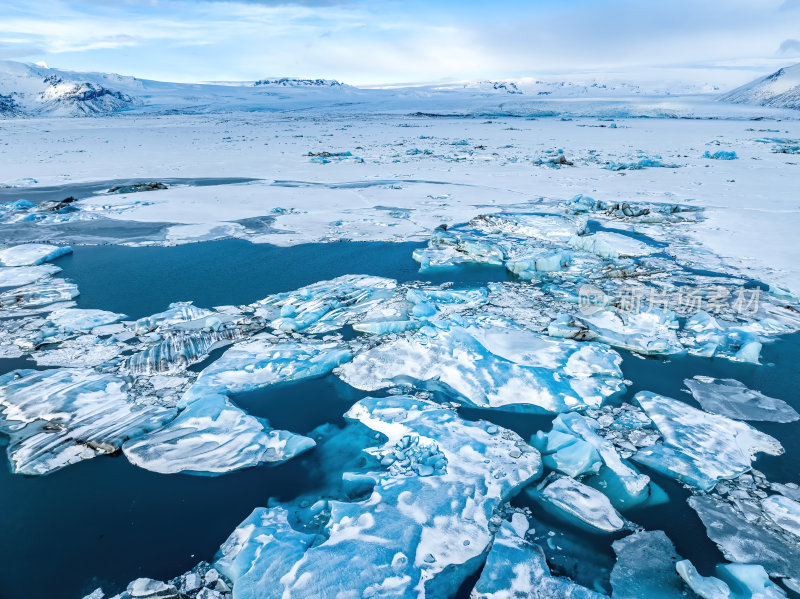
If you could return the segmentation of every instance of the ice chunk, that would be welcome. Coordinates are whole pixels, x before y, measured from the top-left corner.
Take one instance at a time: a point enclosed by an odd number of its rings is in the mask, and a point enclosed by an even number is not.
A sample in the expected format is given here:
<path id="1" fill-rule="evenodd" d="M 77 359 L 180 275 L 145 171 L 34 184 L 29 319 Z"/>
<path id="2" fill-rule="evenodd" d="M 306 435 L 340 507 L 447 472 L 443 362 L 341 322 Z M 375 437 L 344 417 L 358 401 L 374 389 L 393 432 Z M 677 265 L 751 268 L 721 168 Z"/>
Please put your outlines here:
<path id="1" fill-rule="evenodd" d="M 583 346 L 575 343 L 559 341 L 522 329 L 501 328 L 485 329 L 476 327 L 464 328 L 455 325 L 443 330 L 424 329 L 412 337 L 389 342 L 359 354 L 354 360 L 338 369 L 337 374 L 351 386 L 369 391 L 385 388 L 409 379 L 457 394 L 457 399 L 479 407 L 532 411 L 560 412 L 600 403 L 621 389 L 623 385 L 617 353 L 599 345 Z"/>
<path id="2" fill-rule="evenodd" d="M 285 461 L 313 447 L 315 443 L 312 439 L 285 431 L 273 430 L 263 421 L 247 414 L 231 403 L 225 396 L 213 395 L 196 400 L 162 429 L 129 441 L 123 445 L 123 452 L 130 462 L 140 467 L 157 472 L 167 474 L 182 472 L 193 474 L 219 474 L 268 462 L 280 462 Z"/>
<path id="3" fill-rule="evenodd" d="M 216 394 L 229 394 L 248 391 L 278 383 L 295 381 L 324 375 L 351 358 L 352 354 L 346 345 L 334 342 L 315 342 L 279 341 L 271 337 L 261 337 L 236 344 L 203 370 L 194 384 L 185 394 L 183 402 L 188 403 L 202 396 Z"/>
<path id="4" fill-rule="evenodd" d="M 128 399 L 124 381 L 112 375 L 96 373 L 88 369 L 54 369 L 45 371 L 17 370 L 0 377 L 0 430 L 11 437 L 7 448 L 13 472 L 25 474 L 46 474 L 75 462 L 118 450 L 125 440 L 158 428 L 175 417 L 175 411 L 157 406 L 134 405 Z"/>
<path id="5" fill-rule="evenodd" d="M 732 379 L 718 379 L 702 376 L 696 376 L 692 379 L 686 379 L 684 383 L 692 393 L 694 398 L 704 410 L 730 418 L 740 420 L 782 422 L 791 422 L 800 419 L 800 415 L 788 404 L 782 400 L 766 396 L 759 392 L 749 389 L 739 381 Z"/>
<path id="6" fill-rule="evenodd" d="M 566 434 L 557 430 L 554 430 L 547 434 L 540 431 L 531 439 L 531 444 L 540 451 L 545 466 L 573 477 L 588 473 L 597 474 L 602 464 L 600 456 L 591 444 L 571 434 Z"/>
<path id="7" fill-rule="evenodd" d="M 657 445 L 641 450 L 634 455 L 633 459 L 663 473 L 704 490 L 712 488 L 718 480 L 733 478 L 750 470 L 755 453 L 760 452 L 776 455 L 783 453 L 783 448 L 777 440 L 741 422 L 693 408 L 681 401 L 644 391 L 636 394 L 634 401 L 643 408 L 664 437 L 664 446 Z"/>
<path id="8" fill-rule="evenodd" d="M 541 249 L 526 253 L 520 257 L 506 261 L 506 269 L 525 280 L 536 279 L 536 273 L 560 271 L 571 263 L 571 253 L 562 251 L 546 249 Z"/>
<path id="9" fill-rule="evenodd" d="M 68 246 L 58 246 L 46 244 L 39 244 L 30 243 L 10 247 L 0 250 L 0 263 L 4 266 L 30 266 L 39 265 L 52 260 L 61 256 L 72 252 L 72 248 Z"/>
<path id="10" fill-rule="evenodd" d="M 299 331 L 311 333 L 320 333 L 337 329 L 350 322 L 358 319 L 381 303 L 393 297 L 396 283 L 393 279 L 364 275 L 345 275 L 335 279 L 319 282 L 291 292 L 273 295 L 255 304 L 258 308 L 256 313 L 272 321 L 271 326 L 277 329 L 290 332 Z"/>
<path id="11" fill-rule="evenodd" d="M 677 318 L 674 312 L 657 310 L 637 312 L 631 312 L 608 310 L 600 310 L 592 314 L 570 315 L 562 314 L 548 325 L 548 334 L 552 336 L 587 341 L 596 341 L 630 351 L 647 355 L 673 355 L 686 351 L 678 339 L 675 331 L 678 327 Z"/>
<path id="12" fill-rule="evenodd" d="M 580 235 L 586 231 L 587 221 L 586 217 L 569 217 L 552 214 L 530 213 L 497 213 L 488 215 L 482 215 L 474 218 L 469 222 L 470 226 L 485 233 L 502 234 L 529 238 L 547 242 L 564 243 L 568 242 L 573 235 Z"/>
<path id="13" fill-rule="evenodd" d="M 427 248 L 415 250 L 412 255 L 413 259 L 420 263 L 420 270 L 423 271 L 434 268 L 450 267 L 462 263 L 475 263 L 493 265 L 502 265 L 506 258 L 506 251 L 490 237 L 474 230 L 450 231 L 443 228 L 437 228 L 429 241 Z"/>
<path id="14" fill-rule="evenodd" d="M 693 564 L 688 560 L 683 560 L 676 563 L 676 570 L 681 577 L 692 590 L 699 596 L 704 599 L 731 599 L 732 595 L 730 589 L 726 583 L 714 577 L 704 577 L 699 574 Z"/>
<path id="15" fill-rule="evenodd" d="M 764 513 L 774 522 L 783 529 L 800 538 L 800 502 L 791 499 L 780 495 L 773 495 L 762 500 L 761 503 Z"/>
<path id="16" fill-rule="evenodd" d="M 640 531 L 613 542 L 612 546 L 617 556 L 617 561 L 611 573 L 610 579 L 613 590 L 612 599 L 685 599 L 687 595 L 684 584 L 676 572 L 676 563 L 680 560 L 670 539 L 661 531 Z"/>
<path id="17" fill-rule="evenodd" d="M 190 332 L 184 331 L 176 331 L 168 333 L 162 341 L 130 357 L 126 365 L 132 374 L 149 374 L 178 371 L 202 359 L 212 350 L 225 345 L 235 340 L 240 339 L 253 330 L 260 327 L 243 324 L 222 327 L 209 331 Z"/>
<path id="18" fill-rule="evenodd" d="M 213 315 L 212 311 L 194 306 L 191 302 L 175 302 L 170 304 L 167 310 L 163 312 L 139 319 L 134 324 L 134 331 L 140 335 L 154 330 L 161 327 L 168 327 L 176 324 L 195 320 Z"/>
<path id="19" fill-rule="evenodd" d="M 108 311 L 96 309 L 89 309 L 68 308 L 57 310 L 50 312 L 47 319 L 55 326 L 68 331 L 88 331 L 96 327 L 114 323 L 126 317 L 124 314 L 119 314 Z"/>
<path id="20" fill-rule="evenodd" d="M 223 544 L 215 557 L 214 567 L 234 583 L 236 599 L 250 599 L 274 597 L 281 597 L 278 588 L 281 580 L 303 556 L 304 552 L 316 540 L 316 535 L 300 532 L 291 527 L 288 520 L 289 513 L 279 505 L 270 509 L 257 508 L 240 524 Z"/>
<path id="21" fill-rule="evenodd" d="M 52 275 L 61 271 L 61 268 L 50 264 L 41 264 L 43 265 L 12 267 L 0 267 L 0 287 L 13 287 L 30 284 L 43 278 Z"/>
<path id="22" fill-rule="evenodd" d="M 800 581 L 800 539 L 791 535 L 783 535 L 763 526 L 760 522 L 750 522 L 739 512 L 726 503 L 712 496 L 692 496 L 688 500 L 690 506 L 697 512 L 705 527 L 709 538 L 716 543 L 726 558 L 730 561 L 745 564 L 757 564 L 763 566 L 770 576 L 788 577 L 796 581 Z"/>
<path id="23" fill-rule="evenodd" d="M 576 413 L 567 413 L 558 415 L 554 420 L 551 433 L 556 432 L 574 437 L 591 445 L 600 457 L 605 468 L 601 469 L 599 478 L 601 483 L 602 492 L 609 498 L 614 506 L 618 508 L 632 506 L 646 500 L 649 496 L 649 477 L 638 472 L 619 456 L 613 444 L 596 433 L 592 421 Z"/>
<path id="24" fill-rule="evenodd" d="M 543 552 L 539 546 L 525 539 L 525 531 L 517 530 L 511 522 L 504 521 L 496 534 L 480 577 L 470 595 L 470 599 L 513 599 L 521 597 L 533 599 L 599 599 L 604 596 L 577 584 L 569 579 L 552 576 Z"/>
<path id="25" fill-rule="evenodd" d="M 657 253 L 658 248 L 626 235 L 605 231 L 601 231 L 590 235 L 575 235 L 569 239 L 569 243 L 574 249 L 585 251 L 607 259 L 615 259 L 623 257 L 637 257 Z"/>
<path id="26" fill-rule="evenodd" d="M 729 564 L 719 564 L 716 569 L 717 577 L 724 581 L 732 591 L 733 596 L 737 599 L 741 598 L 766 599 L 784 599 L 786 595 L 785 591 L 771 581 L 766 571 L 762 566 L 755 564 L 744 564 L 733 563 Z"/>
<path id="27" fill-rule="evenodd" d="M 554 508 L 557 513 L 571 522 L 595 532 L 616 532 L 624 527 L 624 522 L 621 516 L 613 507 L 606 496 L 596 490 L 568 477 L 562 477 L 548 484 L 546 488 L 541 492 L 541 498 L 548 504 Z"/>
<path id="28" fill-rule="evenodd" d="M 431 473 L 423 470 L 421 461 L 414 468 L 375 470 L 366 474 L 376 482 L 369 498 L 351 503 L 329 501 L 330 519 L 326 527 L 327 539 L 308 548 L 284 576 L 287 554 L 295 555 L 298 545 L 290 533 L 291 546 L 284 551 L 278 548 L 279 567 L 268 584 L 242 592 L 236 599 L 268 599 L 272 597 L 313 597 L 452 596 L 467 577 L 478 570 L 493 539 L 489 522 L 498 507 L 523 485 L 541 473 L 540 455 L 513 433 L 481 421 L 466 421 L 435 403 L 404 396 L 369 398 L 359 401 L 345 414 L 348 420 L 357 421 L 387 437 L 385 445 L 368 450 L 382 461 L 415 438 L 415 447 L 437 446 L 437 452 L 405 454 L 410 464 L 425 455 L 435 462 L 445 461 L 445 466 Z M 276 562 L 275 535 L 267 534 L 253 538 L 259 545 L 248 545 L 248 559 L 240 561 L 246 566 L 230 574 L 236 588 L 241 577 L 264 581 Z"/>

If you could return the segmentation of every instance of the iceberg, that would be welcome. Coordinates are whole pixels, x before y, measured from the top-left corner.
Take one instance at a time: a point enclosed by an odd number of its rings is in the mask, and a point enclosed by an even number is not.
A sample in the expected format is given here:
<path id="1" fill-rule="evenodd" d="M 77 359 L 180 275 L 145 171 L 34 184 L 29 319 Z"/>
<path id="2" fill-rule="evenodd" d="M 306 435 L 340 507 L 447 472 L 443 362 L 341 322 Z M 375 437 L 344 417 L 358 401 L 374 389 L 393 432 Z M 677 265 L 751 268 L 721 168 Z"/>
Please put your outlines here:
<path id="1" fill-rule="evenodd" d="M 346 345 L 337 342 L 299 341 L 283 341 L 271 336 L 263 336 L 235 344 L 202 371 L 195 382 L 186 392 L 182 400 L 184 406 L 199 398 L 208 395 L 221 394 L 228 395 L 256 389 L 278 383 L 295 381 L 324 375 L 351 358 L 352 354 Z"/>
<path id="2" fill-rule="evenodd" d="M 368 391 L 386 388 L 405 381 L 416 381 L 432 389 L 441 389 L 455 394 L 457 400 L 478 407 L 523 411 L 560 412 L 598 404 L 623 388 L 619 354 L 599 345 L 583 345 L 572 342 L 557 341 L 525 329 L 464 327 L 454 325 L 443 329 L 426 327 L 411 337 L 388 342 L 361 353 L 350 362 L 337 369 L 336 374 L 351 386 Z"/>
<path id="3" fill-rule="evenodd" d="M 621 530 L 624 525 L 624 520 L 611 504 L 608 498 L 600 492 L 569 477 L 562 477 L 549 483 L 540 494 L 541 500 L 560 516 L 569 522 L 593 532 L 610 533 Z"/>
<path id="4" fill-rule="evenodd" d="M 750 389 L 740 382 L 733 379 L 718 379 L 702 376 L 696 376 L 692 379 L 687 379 L 683 382 L 691 392 L 693 397 L 705 411 L 738 420 L 779 422 L 781 423 L 792 422 L 800 419 L 800 415 L 788 404 L 782 400 L 766 396 L 759 392 Z"/>
<path id="5" fill-rule="evenodd" d="M 734 478 L 750 470 L 756 452 L 763 452 L 773 455 L 783 454 L 783 448 L 776 439 L 741 422 L 693 408 L 681 401 L 644 391 L 636 394 L 634 401 L 647 413 L 663 436 L 665 443 L 639 450 L 632 459 L 667 475 L 705 491 L 710 490 L 720 480 Z"/>
<path id="6" fill-rule="evenodd" d="M 615 259 L 627 257 L 640 257 L 656 253 L 660 250 L 656 246 L 649 245 L 630 236 L 606 231 L 602 231 L 588 235 L 575 235 L 570 238 L 569 245 L 575 249 L 587 252 L 606 259 Z"/>
<path id="7" fill-rule="evenodd" d="M 461 420 L 456 413 L 434 403 L 405 396 L 367 398 L 355 403 L 345 416 L 350 421 L 359 422 L 386 437 L 384 445 L 367 450 L 379 462 L 401 450 L 406 466 L 400 469 L 377 469 L 364 474 L 374 481 L 373 491 L 365 500 L 350 502 L 328 501 L 329 519 L 319 543 L 288 530 L 286 535 L 271 533 L 272 526 L 285 531 L 285 515 L 278 512 L 268 516 L 266 534 L 254 534 L 265 512 L 244 523 L 223 546 L 221 569 L 232 578 L 237 599 L 334 596 L 339 597 L 451 597 L 467 577 L 479 569 L 493 541 L 492 523 L 496 510 L 522 486 L 542 473 L 539 455 L 516 435 L 485 422 Z M 442 464 L 432 470 L 420 468 L 429 457 Z M 254 583 L 239 587 L 239 580 L 271 581 L 262 587 Z M 431 453 L 418 448 L 437 448 Z M 414 446 L 413 453 L 401 449 Z"/>
<path id="8" fill-rule="evenodd" d="M 0 265 L 14 267 L 40 265 L 72 252 L 72 248 L 68 246 L 58 246 L 46 244 L 40 244 L 30 243 L 10 247 L 0 250 Z"/>
<path id="9" fill-rule="evenodd" d="M 726 583 L 731 591 L 734 598 L 739 599 L 782 599 L 786 598 L 786 592 L 777 585 L 771 581 L 766 571 L 762 566 L 755 564 L 746 564 L 733 563 L 716 565 L 716 576 Z"/>
<path id="10" fill-rule="evenodd" d="M 263 420 L 247 414 L 229 401 L 225 396 L 213 395 L 196 400 L 164 427 L 148 434 L 125 442 L 122 446 L 123 453 L 130 462 L 139 467 L 164 474 L 182 473 L 215 475 L 261 464 L 283 462 L 313 447 L 316 443 L 310 438 L 284 431 L 272 430 Z"/>
<path id="11" fill-rule="evenodd" d="M 176 416 L 174 410 L 158 406 L 133 404 L 129 400 L 124 381 L 112 375 L 96 373 L 92 370 L 66 368 L 41 371 L 17 370 L 0 377 L 0 431 L 8 435 L 10 440 L 7 450 L 14 473 L 37 475 L 46 474 L 76 462 L 117 451 L 126 440 L 159 428 Z"/>
<path id="12" fill-rule="evenodd" d="M 536 544 L 524 539 L 528 521 L 522 514 L 516 513 L 511 522 L 504 521 L 497 532 L 480 576 L 470 595 L 470 599 L 514 599 L 522 597 L 533 599 L 600 599 L 604 596 L 580 585 L 566 578 L 552 576 L 542 549 Z M 523 528 L 515 526 L 518 520 L 525 520 Z"/>

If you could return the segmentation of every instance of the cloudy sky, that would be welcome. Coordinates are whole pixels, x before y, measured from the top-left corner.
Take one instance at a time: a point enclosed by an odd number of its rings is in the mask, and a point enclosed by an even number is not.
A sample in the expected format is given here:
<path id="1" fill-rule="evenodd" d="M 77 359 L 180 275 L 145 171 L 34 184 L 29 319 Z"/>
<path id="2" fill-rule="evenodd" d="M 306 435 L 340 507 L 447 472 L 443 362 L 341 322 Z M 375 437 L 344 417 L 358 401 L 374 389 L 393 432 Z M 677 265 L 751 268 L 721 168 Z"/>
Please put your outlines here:
<path id="1" fill-rule="evenodd" d="M 738 84 L 783 65 L 800 62 L 800 0 L 508 0 L 495 2 L 462 0 L 299 0 L 0 0 L 0 58 L 33 62 L 42 61 L 59 68 L 113 72 L 171 81 L 249 80 L 280 75 L 335 78 L 352 84 L 368 84 L 555 75 L 574 73 L 633 73 Z"/>

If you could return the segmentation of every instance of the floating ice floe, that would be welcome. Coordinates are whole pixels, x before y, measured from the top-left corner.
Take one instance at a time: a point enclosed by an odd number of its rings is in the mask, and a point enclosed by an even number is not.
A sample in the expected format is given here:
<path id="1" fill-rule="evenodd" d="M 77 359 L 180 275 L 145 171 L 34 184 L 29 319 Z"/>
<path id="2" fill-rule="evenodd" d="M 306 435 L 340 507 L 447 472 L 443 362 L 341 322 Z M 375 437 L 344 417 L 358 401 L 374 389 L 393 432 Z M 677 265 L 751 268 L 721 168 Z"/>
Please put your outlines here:
<path id="1" fill-rule="evenodd" d="M 408 467 L 398 470 L 373 470 L 364 475 L 375 481 L 373 491 L 365 500 L 348 503 L 332 500 L 328 505 L 330 518 L 323 531 L 324 539 L 313 544 L 308 535 L 293 534 L 285 522 L 285 512 L 260 512 L 244 522 L 223 546 L 218 564 L 234 583 L 237 599 L 265 599 L 290 596 L 417 597 L 451 597 L 467 577 L 479 569 L 492 542 L 494 513 L 515 491 L 542 472 L 539 455 L 515 434 L 485 422 L 466 421 L 435 403 L 404 396 L 369 398 L 359 401 L 345 414 L 348 420 L 357 421 L 387 437 L 385 445 L 368 450 L 381 461 L 415 438 L 414 447 L 437 446 L 436 453 L 402 452 Z M 431 473 L 412 466 L 421 455 L 443 464 Z M 240 586 L 239 580 L 250 581 Z"/>
<path id="2" fill-rule="evenodd" d="M 719 480 L 734 478 L 750 470 L 756 453 L 763 452 L 773 455 L 783 454 L 782 445 L 774 438 L 753 428 L 747 424 L 694 408 L 681 401 L 644 391 L 636 394 L 634 401 L 643 408 L 663 436 L 664 443 L 642 449 L 633 456 L 634 460 L 667 475 L 705 491 L 712 489 Z"/>
<path id="3" fill-rule="evenodd" d="M 786 531 L 800 538 L 800 502 L 791 499 L 781 495 L 773 495 L 762 500 L 761 505 L 764 512 L 772 521 Z"/>
<path id="4" fill-rule="evenodd" d="M 523 515 L 516 513 L 510 522 L 504 520 L 497 532 L 480 576 L 470 595 L 470 599 L 514 599 L 520 597 L 535 599 L 599 599 L 604 596 L 580 585 L 568 579 L 552 576 L 542 549 L 536 544 L 526 540 L 527 520 Z M 523 526 L 516 526 L 519 521 Z"/>
<path id="5" fill-rule="evenodd" d="M 543 463 L 571 476 L 587 473 L 597 473 L 598 486 L 609 499 L 615 508 L 629 507 L 646 501 L 650 496 L 650 480 L 648 476 L 639 473 L 627 462 L 620 457 L 613 444 L 595 432 L 596 423 L 578 413 L 566 413 L 555 417 L 550 434 L 538 433 L 531 442 L 545 453 Z"/>
<path id="6" fill-rule="evenodd" d="M 45 279 L 41 281 L 0 293 L 0 306 L 3 310 L 36 309 L 42 309 L 49 304 L 71 300 L 79 295 L 78 286 L 69 281 L 61 279 Z M 54 309 L 60 306 L 50 306 Z"/>
<path id="7" fill-rule="evenodd" d="M 385 388 L 401 382 L 415 381 L 431 389 L 440 389 L 455 395 L 455 399 L 479 407 L 526 411 L 560 412 L 598 404 L 623 388 L 619 354 L 600 345 L 583 345 L 555 340 L 523 329 L 464 327 L 454 325 L 445 328 L 426 327 L 411 337 L 391 341 L 358 354 L 352 361 L 336 370 L 339 377 L 352 386 L 369 391 Z"/>
<path id="8" fill-rule="evenodd" d="M 301 532 L 293 528 L 288 521 L 289 513 L 281 505 L 270 508 L 256 508 L 247 519 L 242 522 L 222 545 L 215 558 L 214 566 L 231 581 L 235 581 L 236 599 L 266 599 L 270 597 L 281 597 L 281 579 L 303 558 L 305 551 L 317 540 L 318 535 Z"/>
<path id="9" fill-rule="evenodd" d="M 39 265 L 64 255 L 73 252 L 69 246 L 58 246 L 46 244 L 40 244 L 30 243 L 10 247 L 0 250 L 0 265 L 14 267 Z"/>
<path id="10" fill-rule="evenodd" d="M 164 327 L 190 321 L 194 321 L 203 318 L 212 316 L 214 313 L 210 310 L 196 307 L 190 302 L 174 302 L 169 305 L 168 309 L 160 313 L 138 319 L 134 324 L 133 329 L 136 334 L 143 334 Z"/>
<path id="11" fill-rule="evenodd" d="M 165 474 L 182 472 L 193 474 L 219 474 L 264 463 L 275 463 L 285 461 L 313 447 L 316 443 L 310 438 L 284 431 L 272 430 L 263 420 L 247 414 L 232 404 L 225 396 L 213 395 L 195 400 L 173 420 L 159 430 L 124 443 L 122 449 L 128 460 L 139 467 Z"/>
<path id="12" fill-rule="evenodd" d="M 351 358 L 352 354 L 347 345 L 335 342 L 301 341 L 284 341 L 263 334 L 250 340 L 237 343 L 202 371 L 193 385 L 187 390 L 182 401 L 185 405 L 205 395 L 222 394 L 228 395 L 256 389 L 278 383 L 295 381 L 324 375 Z"/>
<path id="13" fill-rule="evenodd" d="M 76 462 L 117 451 L 125 440 L 158 428 L 176 416 L 174 410 L 151 405 L 135 405 L 129 401 L 124 381 L 111 375 L 97 373 L 92 370 L 67 368 L 41 371 L 19 370 L 0 376 L 0 431 L 10 436 L 8 452 L 13 472 L 23 474 L 45 474 Z"/>
<path id="14" fill-rule="evenodd" d="M 614 599 L 685 599 L 687 595 L 686 587 L 676 572 L 676 563 L 681 559 L 677 554 L 673 544 L 663 531 L 638 531 L 613 542 L 612 546 L 617 556 L 617 560 L 612 570 L 610 577 Z"/>
<path id="15" fill-rule="evenodd" d="M 771 577 L 785 578 L 784 582 L 793 589 L 800 589 L 800 538 L 773 525 L 763 518 L 749 518 L 726 502 L 712 496 L 693 496 L 688 499 L 689 504 L 697 513 L 705 526 L 709 538 L 717 544 L 726 559 L 739 564 L 752 564 L 762 566 Z M 739 580 L 748 580 L 751 573 L 744 573 Z"/>
<path id="16" fill-rule="evenodd" d="M 596 341 L 622 349 L 647 355 L 674 355 L 685 351 L 676 334 L 678 323 L 676 314 L 671 311 L 658 310 L 635 312 L 607 310 L 603 309 L 592 313 L 577 315 L 562 314 L 552 321 L 548 327 L 548 334 L 552 336 L 587 341 Z"/>
<path id="17" fill-rule="evenodd" d="M 766 396 L 759 392 L 749 389 L 742 383 L 733 379 L 718 379 L 702 376 L 696 376 L 692 379 L 687 379 L 683 382 L 691 392 L 694 398 L 704 410 L 730 418 L 739 420 L 779 422 L 784 423 L 799 420 L 800 416 L 791 406 L 782 400 Z"/>
<path id="18" fill-rule="evenodd" d="M 126 315 L 98 309 L 89 309 L 67 308 L 57 310 L 50 312 L 47 318 L 50 323 L 59 328 L 69 331 L 89 331 L 96 327 L 114 323 L 126 317 Z"/>
<path id="19" fill-rule="evenodd" d="M 29 284 L 62 271 L 61 268 L 51 264 L 42 264 L 33 266 L 0 267 L 0 288 L 5 287 L 15 287 Z"/>
<path id="20" fill-rule="evenodd" d="M 688 560 L 683 560 L 676 563 L 676 570 L 681 577 L 692 590 L 699 596 L 704 599 L 731 599 L 731 594 L 730 589 L 727 584 L 717 578 L 711 576 L 707 577 L 700 575 L 692 563 Z"/>
<path id="21" fill-rule="evenodd" d="M 206 318 L 205 322 L 213 320 L 215 325 L 212 330 L 172 330 L 165 333 L 163 340 L 135 354 L 128 359 L 127 366 L 132 374 L 149 374 L 175 372 L 201 360 L 213 350 L 235 341 L 263 328 L 265 324 L 248 319 L 243 319 L 222 325 L 219 318 L 211 316 Z"/>
<path id="22" fill-rule="evenodd" d="M 608 498 L 600 492 L 569 477 L 561 477 L 548 484 L 538 495 L 546 506 L 563 518 L 576 525 L 594 532 L 610 533 L 621 530 L 624 525 L 624 520 L 611 504 Z"/>

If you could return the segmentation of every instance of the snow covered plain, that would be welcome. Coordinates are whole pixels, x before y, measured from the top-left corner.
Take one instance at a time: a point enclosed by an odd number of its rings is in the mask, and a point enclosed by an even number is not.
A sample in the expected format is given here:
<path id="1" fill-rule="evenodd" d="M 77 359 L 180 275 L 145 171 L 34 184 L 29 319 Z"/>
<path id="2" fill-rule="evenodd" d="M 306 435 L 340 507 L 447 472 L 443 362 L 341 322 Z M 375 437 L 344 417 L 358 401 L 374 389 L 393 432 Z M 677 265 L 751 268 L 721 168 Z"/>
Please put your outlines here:
<path id="1" fill-rule="evenodd" d="M 0 122 L 0 261 L 0 356 L 14 366 L 0 375 L 0 427 L 13 473 L 44 477 L 116 454 L 136 467 L 168 476 L 215 476 L 304 459 L 334 467 L 315 497 L 254 503 L 252 513 L 190 571 L 166 582 L 143 577 L 109 591 L 121 598 L 448 597 L 778 597 L 800 592 L 800 530 L 795 397 L 762 394 L 734 378 L 769 369 L 769 348 L 800 332 L 800 264 L 797 142 L 800 132 L 796 111 L 722 104 L 711 98 L 560 98 L 537 105 L 507 93 L 528 116 L 510 116 L 490 92 L 382 93 L 381 100 L 320 105 L 303 89 L 290 110 L 166 114 L 164 106 L 87 119 L 17 117 Z M 418 282 L 352 272 L 240 305 L 196 306 L 182 297 L 156 314 L 133 320 L 104 306 L 78 306 L 80 286 L 59 275 L 67 244 L 175 245 L 230 238 L 284 246 L 347 241 L 421 242 L 412 254 L 420 269 Z M 342 424 L 288 431 L 236 404 L 239 394 L 330 376 L 353 393 Z M 667 536 L 640 521 L 642 512 L 657 507 L 698 516 L 718 550 L 683 561 Z M 669 377 L 686 384 L 705 411 L 690 405 L 689 393 L 634 390 L 630 360 L 653 361 Z M 425 277 L 479 265 L 507 274 L 490 282 L 432 285 Z M 794 474 L 770 479 L 752 465 L 766 453 Z M 504 413 L 527 423 L 546 418 L 531 437 L 497 423 Z M 725 378 L 671 369 L 701 363 L 724 364 Z M 340 464 L 343 447 L 364 453 L 358 464 Z M 773 373 L 791 383 L 792 371 Z M 76 567 L 92 569 L 84 555 Z"/>

